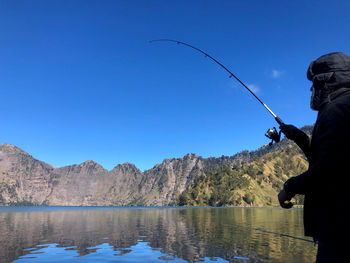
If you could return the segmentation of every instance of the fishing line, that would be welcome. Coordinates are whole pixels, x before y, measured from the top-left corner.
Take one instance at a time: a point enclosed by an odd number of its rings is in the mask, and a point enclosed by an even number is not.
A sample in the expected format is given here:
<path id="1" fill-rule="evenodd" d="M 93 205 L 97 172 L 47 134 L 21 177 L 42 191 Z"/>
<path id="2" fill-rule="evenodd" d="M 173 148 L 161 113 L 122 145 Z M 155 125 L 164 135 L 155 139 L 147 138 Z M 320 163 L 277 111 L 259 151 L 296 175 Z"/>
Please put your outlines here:
<path id="1" fill-rule="evenodd" d="M 234 78 L 247 90 L 259 101 L 268 112 L 272 115 L 279 125 L 283 125 L 284 124 L 282 120 L 260 99 L 253 91 L 234 74 L 225 66 L 220 62 L 216 59 L 207 53 L 200 49 L 192 45 L 177 40 L 167 39 L 158 39 L 149 41 L 150 43 L 157 42 L 172 42 L 186 46 L 191 48 L 203 54 L 207 57 L 209 58 L 221 67 L 230 74 L 228 78 Z M 272 140 L 270 144 L 271 146 L 273 142 L 274 142 L 278 143 L 280 141 L 280 137 L 281 133 L 277 131 L 275 127 L 272 129 L 268 129 L 267 134 L 266 132 L 265 136 Z"/>
<path id="2" fill-rule="evenodd" d="M 314 243 L 314 241 L 312 240 L 307 239 L 303 238 L 290 235 L 276 232 L 266 230 L 262 228 L 254 228 L 254 230 L 255 230 L 271 234 L 279 235 L 280 236 L 287 237 L 295 239 L 304 241 Z"/>

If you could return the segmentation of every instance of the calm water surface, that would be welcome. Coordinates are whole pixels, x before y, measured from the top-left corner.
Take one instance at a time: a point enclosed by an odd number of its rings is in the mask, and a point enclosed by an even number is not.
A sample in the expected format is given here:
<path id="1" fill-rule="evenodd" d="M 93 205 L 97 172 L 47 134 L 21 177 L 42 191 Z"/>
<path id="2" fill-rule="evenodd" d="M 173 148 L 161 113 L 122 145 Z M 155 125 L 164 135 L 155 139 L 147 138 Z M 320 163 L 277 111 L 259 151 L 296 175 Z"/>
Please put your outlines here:
<path id="1" fill-rule="evenodd" d="M 0 262 L 9 262 L 24 263 L 35 262 L 39 263 L 48 262 L 172 262 L 282 262 L 308 263 L 315 261 L 316 248 L 312 242 L 303 236 L 302 209 L 285 210 L 274 208 L 112 208 L 32 207 L 0 207 Z"/>

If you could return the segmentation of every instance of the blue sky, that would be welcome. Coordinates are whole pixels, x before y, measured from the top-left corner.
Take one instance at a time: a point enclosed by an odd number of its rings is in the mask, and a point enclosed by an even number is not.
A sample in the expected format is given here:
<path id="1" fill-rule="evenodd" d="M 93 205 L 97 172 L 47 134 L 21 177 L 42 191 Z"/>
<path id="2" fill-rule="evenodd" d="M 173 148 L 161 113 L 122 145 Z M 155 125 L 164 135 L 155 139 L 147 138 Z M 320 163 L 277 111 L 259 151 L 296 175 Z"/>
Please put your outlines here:
<path id="1" fill-rule="evenodd" d="M 273 118 L 249 93 L 209 59 L 189 48 L 171 43 L 148 43 L 150 39 L 168 38 L 187 42 L 204 50 L 224 64 L 256 92 L 259 97 L 285 122 L 300 126 L 314 123 L 317 113 L 309 109 L 310 83 L 306 78 L 306 70 L 310 61 L 328 52 L 341 51 L 350 54 L 350 1 L 344 1 L 196 1 L 77 1 L 29 1 L 0 1 L 0 142 L 14 144 L 39 159 L 58 167 L 80 163 L 91 158 L 109 170 L 119 163 L 130 162 L 142 170 L 149 169 L 166 158 L 178 158 L 188 153 L 195 153 L 204 157 L 231 155 L 243 150 L 254 150 L 269 142 L 264 134 L 268 128 L 277 125 Z"/>

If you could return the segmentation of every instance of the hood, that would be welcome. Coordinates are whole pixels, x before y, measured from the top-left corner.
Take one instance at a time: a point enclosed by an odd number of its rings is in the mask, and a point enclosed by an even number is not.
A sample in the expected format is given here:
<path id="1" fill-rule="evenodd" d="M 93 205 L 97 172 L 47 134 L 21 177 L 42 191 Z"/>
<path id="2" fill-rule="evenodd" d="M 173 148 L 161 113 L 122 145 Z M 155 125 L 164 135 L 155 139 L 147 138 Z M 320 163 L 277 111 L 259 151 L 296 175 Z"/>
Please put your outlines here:
<path id="1" fill-rule="evenodd" d="M 324 88 L 326 85 L 329 92 L 333 92 L 339 88 L 350 88 L 350 57 L 342 52 L 334 52 L 322 56 L 315 60 L 311 62 L 309 67 L 307 71 L 307 78 L 313 83 L 316 88 Z"/>

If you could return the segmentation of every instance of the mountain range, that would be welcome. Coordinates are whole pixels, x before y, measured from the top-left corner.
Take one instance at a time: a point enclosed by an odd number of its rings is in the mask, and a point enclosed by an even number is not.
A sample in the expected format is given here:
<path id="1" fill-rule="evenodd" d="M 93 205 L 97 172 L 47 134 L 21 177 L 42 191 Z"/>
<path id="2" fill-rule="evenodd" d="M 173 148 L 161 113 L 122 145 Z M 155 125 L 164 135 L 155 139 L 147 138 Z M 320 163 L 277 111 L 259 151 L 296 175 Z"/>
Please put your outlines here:
<path id="1" fill-rule="evenodd" d="M 181 158 L 166 159 L 152 168 L 143 172 L 138 169 L 134 164 L 128 163 L 119 164 L 109 171 L 97 163 L 91 160 L 78 164 L 57 168 L 35 158 L 23 150 L 13 145 L 5 143 L 0 145 L 0 205 L 46 205 L 69 206 L 168 206 L 177 204 L 180 194 L 192 187 L 195 178 L 221 167 L 239 167 L 257 160 L 270 153 L 282 153 L 285 149 L 296 147 L 294 143 L 287 139 L 283 139 L 280 143 L 271 146 L 265 145 L 255 151 L 243 151 L 232 156 L 227 156 L 204 158 L 192 153 L 186 155 Z M 302 129 L 310 134 L 312 126 L 306 126 Z"/>

